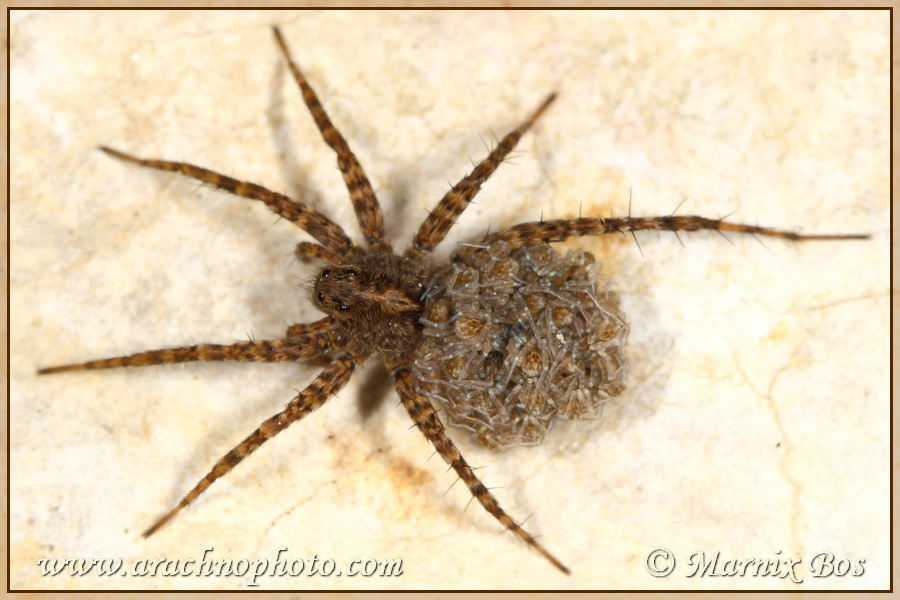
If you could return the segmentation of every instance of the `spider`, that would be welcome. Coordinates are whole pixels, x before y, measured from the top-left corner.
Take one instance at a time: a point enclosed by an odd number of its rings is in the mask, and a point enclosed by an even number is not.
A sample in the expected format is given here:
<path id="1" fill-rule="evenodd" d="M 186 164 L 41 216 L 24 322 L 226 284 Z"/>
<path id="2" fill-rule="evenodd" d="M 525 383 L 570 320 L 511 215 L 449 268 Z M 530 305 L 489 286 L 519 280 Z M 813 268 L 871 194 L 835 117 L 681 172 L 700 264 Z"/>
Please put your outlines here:
<path id="1" fill-rule="evenodd" d="M 575 236 L 644 231 L 728 231 L 781 238 L 794 241 L 866 239 L 867 235 L 809 235 L 694 216 L 579 218 L 522 223 L 485 236 L 476 243 L 461 246 L 446 265 L 433 265 L 428 257 L 498 166 L 557 97 L 552 93 L 521 124 L 499 141 L 487 157 L 447 192 L 422 223 L 410 246 L 399 255 L 385 238 L 382 210 L 366 174 L 293 59 L 278 28 L 273 26 L 275 40 L 325 141 L 334 151 L 365 242 L 357 246 L 337 223 L 301 201 L 191 164 L 140 158 L 101 145 L 101 151 L 127 162 L 183 175 L 244 198 L 261 201 L 273 212 L 297 225 L 317 241 L 297 244 L 296 255 L 328 262 L 316 275 L 311 294 L 312 304 L 327 316 L 317 321 L 289 326 L 283 339 L 188 346 L 39 369 L 38 374 L 195 361 L 297 362 L 321 357 L 330 360 L 317 377 L 282 409 L 220 459 L 183 499 L 142 534 L 149 537 L 265 442 L 323 405 L 347 383 L 356 369 L 370 358 L 381 360 L 391 375 L 402 404 L 414 423 L 489 514 L 566 575 L 571 571 L 503 510 L 448 436 L 434 404 L 446 409 L 451 424 L 471 429 L 486 446 L 538 443 L 554 418 L 598 417 L 597 407 L 625 389 L 624 343 L 628 328 L 618 310 L 616 295 L 598 286 L 593 257 L 586 253 L 559 254 L 548 245 Z"/>

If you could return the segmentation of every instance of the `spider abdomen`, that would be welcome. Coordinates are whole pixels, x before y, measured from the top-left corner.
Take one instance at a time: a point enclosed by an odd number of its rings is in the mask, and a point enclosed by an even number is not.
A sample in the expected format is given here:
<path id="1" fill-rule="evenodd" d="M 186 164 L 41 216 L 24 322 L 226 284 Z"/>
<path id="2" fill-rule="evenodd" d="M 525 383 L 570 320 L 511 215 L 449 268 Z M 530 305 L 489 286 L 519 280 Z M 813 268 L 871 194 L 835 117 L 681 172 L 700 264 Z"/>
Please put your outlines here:
<path id="1" fill-rule="evenodd" d="M 624 350 L 628 327 L 618 309 L 618 297 L 607 288 L 591 255 L 578 250 L 562 256 L 546 244 L 527 245 L 514 251 L 502 239 L 436 271 L 425 295 L 422 337 L 414 352 L 414 371 L 419 391 L 438 403 L 450 424 L 473 431 L 485 446 L 505 447 L 540 443 L 555 419 L 598 419 L 604 402 L 625 390 L 627 363 Z"/>

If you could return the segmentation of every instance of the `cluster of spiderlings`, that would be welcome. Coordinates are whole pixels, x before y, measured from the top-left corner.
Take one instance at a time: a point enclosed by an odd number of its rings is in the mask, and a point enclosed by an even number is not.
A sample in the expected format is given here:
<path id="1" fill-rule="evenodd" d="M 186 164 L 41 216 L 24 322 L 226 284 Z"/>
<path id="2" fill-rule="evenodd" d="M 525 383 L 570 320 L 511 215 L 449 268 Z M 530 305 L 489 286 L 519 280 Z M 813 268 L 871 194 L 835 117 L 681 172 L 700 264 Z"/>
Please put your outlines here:
<path id="1" fill-rule="evenodd" d="M 556 419 L 599 419 L 604 402 L 625 390 L 627 363 L 624 350 L 628 327 L 618 309 L 618 297 L 608 289 L 591 254 L 579 250 L 562 256 L 546 244 L 529 245 L 512 252 L 508 243 L 500 240 L 471 254 L 464 262 L 453 262 L 435 273 L 426 292 L 422 337 L 415 351 L 414 367 L 418 391 L 430 397 L 451 425 L 471 430 L 485 446 L 499 448 L 540 443 Z"/>

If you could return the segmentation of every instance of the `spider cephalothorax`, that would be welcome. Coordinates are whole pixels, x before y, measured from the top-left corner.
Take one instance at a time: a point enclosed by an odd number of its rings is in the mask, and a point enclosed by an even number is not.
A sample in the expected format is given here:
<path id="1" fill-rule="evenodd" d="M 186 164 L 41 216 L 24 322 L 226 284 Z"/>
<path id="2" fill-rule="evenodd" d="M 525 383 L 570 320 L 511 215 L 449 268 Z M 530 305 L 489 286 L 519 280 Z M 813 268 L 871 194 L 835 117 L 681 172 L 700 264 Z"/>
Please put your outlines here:
<path id="1" fill-rule="evenodd" d="M 401 353 L 414 345 L 418 340 L 421 329 L 419 321 L 423 308 L 422 299 L 428 275 L 425 267 L 407 258 L 384 252 L 362 252 L 346 262 L 323 268 L 316 277 L 312 297 L 314 305 L 334 319 L 362 353 L 380 352 Z"/>
<path id="2" fill-rule="evenodd" d="M 431 267 L 427 255 L 443 238 L 483 184 L 556 96 L 551 94 L 530 117 L 501 140 L 490 154 L 444 196 L 422 223 L 410 247 L 401 255 L 394 254 L 384 236 L 382 211 L 364 171 L 293 61 L 277 28 L 274 34 L 322 136 L 335 152 L 366 244 L 356 247 L 340 226 L 302 201 L 189 164 L 136 157 L 104 147 L 105 152 L 127 162 L 182 174 L 245 198 L 258 200 L 311 235 L 317 243 L 299 242 L 297 255 L 331 263 L 319 271 L 312 290 L 312 303 L 328 316 L 316 322 L 292 325 L 282 339 L 221 345 L 203 344 L 41 369 L 40 374 L 90 369 L 198 361 L 299 361 L 326 356 L 330 361 L 321 373 L 286 406 L 220 459 L 179 504 L 143 533 L 148 537 L 266 441 L 321 406 L 347 383 L 358 364 L 376 355 L 390 371 L 402 404 L 415 424 L 490 514 L 564 573 L 570 571 L 505 512 L 449 439 L 431 400 L 445 408 L 452 423 L 473 430 L 486 445 L 497 446 L 539 442 L 555 418 L 590 418 L 598 416 L 602 402 L 622 392 L 625 382 L 624 343 L 627 331 L 615 294 L 598 285 L 591 255 L 573 252 L 563 258 L 546 244 L 570 237 L 645 230 L 694 231 L 702 229 L 756 234 L 794 240 L 862 239 L 861 235 L 806 235 L 694 216 L 635 218 L 583 218 L 525 223 L 501 230 L 458 250 L 448 265 Z"/>

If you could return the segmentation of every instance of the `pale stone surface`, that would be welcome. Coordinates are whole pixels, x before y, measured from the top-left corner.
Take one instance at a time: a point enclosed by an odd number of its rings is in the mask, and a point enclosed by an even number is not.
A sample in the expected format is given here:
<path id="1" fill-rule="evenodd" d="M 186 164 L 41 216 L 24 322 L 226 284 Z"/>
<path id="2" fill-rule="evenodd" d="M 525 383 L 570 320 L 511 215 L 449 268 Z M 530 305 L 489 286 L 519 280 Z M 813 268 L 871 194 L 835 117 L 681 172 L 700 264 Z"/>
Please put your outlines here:
<path id="1" fill-rule="evenodd" d="M 332 557 L 342 570 L 354 558 L 403 558 L 403 577 L 263 577 L 259 588 L 473 588 L 799 589 L 788 580 L 769 577 L 687 578 L 691 553 L 721 551 L 721 558 L 801 558 L 802 589 L 887 588 L 889 540 L 889 44 L 888 12 L 665 13 L 19 12 L 11 14 L 11 584 L 13 588 L 245 588 L 249 577 L 40 577 L 39 558 L 199 558 L 210 545 L 216 558 L 269 558 L 285 545 L 287 558 Z M 688 195 L 678 211 L 807 231 L 872 233 L 869 242 L 792 244 L 712 234 L 639 236 L 643 258 L 631 238 L 578 241 L 602 261 L 631 324 L 632 385 L 601 421 L 560 426 L 541 446 L 492 454 L 456 433 L 461 449 L 506 508 L 574 571 L 567 579 L 485 515 L 459 484 L 427 446 L 376 371 L 366 371 L 318 413 L 274 439 L 148 541 L 139 533 L 173 505 L 220 457 L 290 399 L 317 371 L 315 365 L 191 365 L 36 377 L 37 367 L 174 345 L 281 337 L 287 324 L 318 318 L 302 287 L 314 268 L 291 260 L 292 244 L 307 237 L 258 206 L 179 178 L 117 162 L 96 150 L 101 143 L 149 157 L 187 160 L 293 194 L 325 211 L 356 237 L 358 230 L 334 160 L 302 104 L 268 30 L 276 22 L 378 190 L 393 241 L 402 249 L 431 205 L 481 157 L 492 133 L 501 136 L 554 89 L 561 96 L 463 216 L 438 255 L 485 232 L 530 219 L 626 213 L 631 190 L 634 214 L 668 214 Z M 810 578 L 806 565 L 822 550 L 866 562 L 863 577 Z M 679 560 L 674 574 L 662 580 L 647 575 L 644 559 L 655 547 L 669 548 Z"/>

